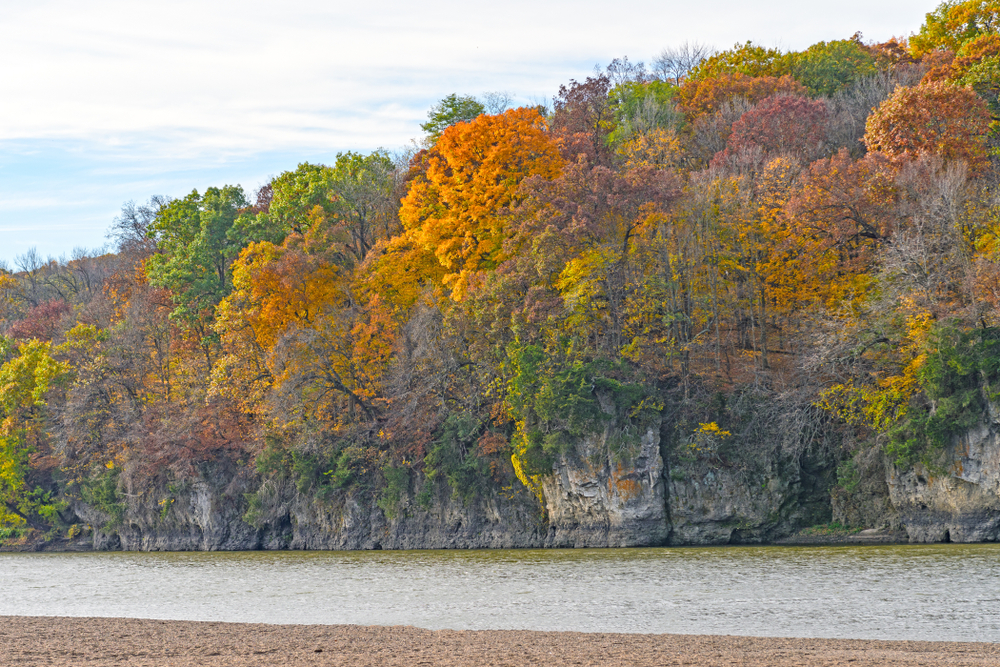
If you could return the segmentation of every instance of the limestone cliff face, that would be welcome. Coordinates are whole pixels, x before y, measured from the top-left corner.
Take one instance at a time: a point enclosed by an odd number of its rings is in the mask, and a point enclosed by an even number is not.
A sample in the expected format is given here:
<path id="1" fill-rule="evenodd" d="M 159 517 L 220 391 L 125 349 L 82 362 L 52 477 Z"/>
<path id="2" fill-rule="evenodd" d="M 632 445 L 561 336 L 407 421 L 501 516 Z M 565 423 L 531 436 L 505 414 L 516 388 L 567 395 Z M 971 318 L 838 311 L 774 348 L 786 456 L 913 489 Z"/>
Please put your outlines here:
<path id="1" fill-rule="evenodd" d="M 997 541 L 1000 537 L 1000 411 L 1000 406 L 990 406 L 989 413 L 980 425 L 954 439 L 941 458 L 941 469 L 932 471 L 921 465 L 903 471 L 891 464 L 886 471 L 890 500 L 898 513 L 911 542 L 968 542 Z"/>
<path id="2" fill-rule="evenodd" d="M 809 467 L 816 462 L 798 450 L 766 458 L 767 464 L 756 468 L 709 461 L 677 462 L 671 472 L 666 468 L 659 424 L 650 424 L 640 434 L 630 433 L 616 419 L 610 419 L 601 432 L 585 435 L 555 459 L 552 474 L 543 479 L 544 508 L 529 490 L 518 485 L 462 502 L 440 479 L 431 497 L 418 498 L 417 490 L 425 487 L 423 478 L 414 478 L 390 512 L 378 505 L 376 491 L 342 490 L 324 498 L 300 491 L 290 479 L 261 480 L 245 465 L 205 471 L 174 490 L 169 502 L 160 499 L 163 493 L 146 493 L 139 502 L 133 502 L 119 523 L 79 501 L 73 509 L 82 520 L 94 526 L 94 549 L 167 550 L 506 548 L 547 547 L 620 547 L 677 544 L 697 545 L 764 542 L 789 534 L 802 527 L 824 522 L 829 504 L 821 476 Z M 248 495 L 254 492 L 261 503 L 251 524 L 247 522 Z"/>
<path id="3" fill-rule="evenodd" d="M 251 526 L 244 518 L 248 506 L 244 494 L 256 489 L 260 482 L 248 473 L 229 480 L 203 478 L 187 483 L 167 507 L 153 502 L 132 504 L 120 523 L 111 523 L 107 515 L 81 502 L 72 508 L 80 519 L 94 527 L 93 548 L 99 550 L 155 551 L 293 549 L 355 550 L 364 549 L 509 548 L 544 546 L 548 528 L 533 496 L 526 491 L 478 499 L 468 504 L 452 497 L 445 487 L 427 510 L 418 507 L 411 497 L 405 499 L 398 513 L 389 518 L 370 495 L 354 494 L 323 501 L 298 493 L 290 483 L 277 488 L 276 509 L 261 527 Z"/>
<path id="4" fill-rule="evenodd" d="M 807 456 L 789 454 L 758 466 L 714 465 L 699 462 L 675 463 L 671 469 L 669 489 L 669 508 L 673 530 L 670 543 L 676 545 L 711 545 L 768 542 L 794 533 L 798 529 L 829 521 L 828 481 L 822 478 L 825 468 L 812 469 L 815 462 Z"/>
<path id="5" fill-rule="evenodd" d="M 544 479 L 543 489 L 549 524 L 546 546 L 563 547 L 617 547 L 666 544 L 670 530 L 658 429 L 651 426 L 639 437 L 637 451 L 631 455 L 612 444 L 621 437 L 620 429 L 612 422 L 603 432 L 586 436 L 568 452 L 557 457 L 552 475 Z"/>

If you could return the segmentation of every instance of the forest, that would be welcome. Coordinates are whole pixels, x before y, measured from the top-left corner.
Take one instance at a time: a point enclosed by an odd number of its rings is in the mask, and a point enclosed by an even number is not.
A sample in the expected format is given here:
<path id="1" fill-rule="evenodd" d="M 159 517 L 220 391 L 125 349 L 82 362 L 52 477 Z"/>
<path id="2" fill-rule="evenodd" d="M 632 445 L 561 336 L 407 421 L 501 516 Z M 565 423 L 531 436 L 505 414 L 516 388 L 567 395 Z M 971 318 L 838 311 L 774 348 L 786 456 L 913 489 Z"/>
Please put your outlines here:
<path id="1" fill-rule="evenodd" d="M 872 44 L 859 33 L 790 53 L 748 42 L 718 51 L 694 44 L 664 50 L 649 66 L 623 57 L 559 88 L 549 106 L 510 108 L 509 94 L 449 95 L 432 108 L 412 151 L 341 152 L 330 164 L 303 163 L 252 193 L 230 184 L 125 205 L 109 231 L 114 250 L 52 260 L 30 251 L 0 271 L 0 539 L 79 534 L 75 502 L 98 508 L 113 525 L 137 502 L 155 503 L 166 517 L 184 481 L 213 470 L 241 469 L 257 480 L 241 511 L 252 526 L 266 523 L 281 484 L 321 502 L 359 493 L 393 517 L 410 491 L 426 507 L 440 486 L 460 499 L 526 490 L 543 501 L 542 481 L 562 451 L 612 418 L 625 425 L 615 447 L 627 452 L 647 424 L 661 425 L 663 447 L 713 466 L 729 466 L 754 449 L 735 451 L 770 405 L 794 405 L 801 427 L 837 432 L 835 494 L 860 489 L 875 457 L 902 466 L 932 466 L 950 439 L 982 418 L 1000 372 L 1000 1 L 949 0 L 930 13 L 917 34 Z"/>

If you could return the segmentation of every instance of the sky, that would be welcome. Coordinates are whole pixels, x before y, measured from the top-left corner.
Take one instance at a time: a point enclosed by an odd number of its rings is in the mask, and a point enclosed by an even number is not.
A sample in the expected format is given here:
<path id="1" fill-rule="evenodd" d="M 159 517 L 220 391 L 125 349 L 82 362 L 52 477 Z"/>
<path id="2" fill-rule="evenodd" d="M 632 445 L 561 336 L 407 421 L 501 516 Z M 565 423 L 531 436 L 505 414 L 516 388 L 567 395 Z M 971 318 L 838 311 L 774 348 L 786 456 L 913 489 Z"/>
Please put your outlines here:
<path id="1" fill-rule="evenodd" d="M 0 162 L 0 263 L 15 269 L 17 257 L 33 247 L 44 257 L 70 256 L 74 248 L 96 249 L 108 243 L 107 231 L 126 201 L 144 202 L 154 195 L 179 196 L 211 186 L 240 183 L 248 193 L 301 162 L 333 162 L 338 151 L 400 150 L 419 137 L 428 109 L 445 95 L 508 91 L 517 105 L 550 101 L 560 84 L 586 77 L 618 56 L 649 63 L 662 49 L 689 41 L 725 48 L 746 40 L 791 51 L 861 32 L 866 40 L 882 41 L 915 32 L 938 0 L 839 0 L 835 2 L 788 0 L 619 1 L 515 0 L 485 5 L 447 0 L 342 2 L 290 0 L 280 3 L 253 0 L 152 3 L 110 0 L 36 0 L 30 3 L 0 2 Z"/>

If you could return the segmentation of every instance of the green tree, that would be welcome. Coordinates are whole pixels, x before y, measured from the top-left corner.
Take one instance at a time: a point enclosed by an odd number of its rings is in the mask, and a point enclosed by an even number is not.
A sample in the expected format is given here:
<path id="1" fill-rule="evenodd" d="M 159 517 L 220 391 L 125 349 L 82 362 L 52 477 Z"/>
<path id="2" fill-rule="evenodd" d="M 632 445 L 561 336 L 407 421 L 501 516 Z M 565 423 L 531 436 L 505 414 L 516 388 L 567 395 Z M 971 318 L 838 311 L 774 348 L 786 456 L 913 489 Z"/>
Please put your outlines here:
<path id="1" fill-rule="evenodd" d="M 146 265 L 147 274 L 152 285 L 171 289 L 176 307 L 172 316 L 191 323 L 202 317 L 206 310 L 210 310 L 230 292 L 232 285 L 230 266 L 245 244 L 229 234 L 241 209 L 249 205 L 241 187 L 228 185 L 222 188 L 208 188 L 203 196 L 195 190 L 185 198 L 171 201 L 160 209 L 151 229 L 159 252 L 151 257 Z"/>
<path id="2" fill-rule="evenodd" d="M 699 63 L 688 75 L 687 80 L 695 80 L 718 77 L 724 75 L 742 74 L 751 77 L 779 77 L 790 73 L 789 61 L 780 50 L 761 46 L 748 41 L 743 44 L 737 44 L 732 48 L 715 54 Z"/>
<path id="3" fill-rule="evenodd" d="M 485 108 L 474 96 L 462 96 L 452 93 L 444 98 L 428 111 L 428 122 L 421 125 L 422 129 L 427 133 L 432 141 L 436 141 L 447 127 L 460 122 L 469 122 L 485 112 Z"/>
<path id="4" fill-rule="evenodd" d="M 858 78 L 876 73 L 875 59 L 867 48 L 860 42 L 860 33 L 851 38 L 814 44 L 804 51 L 789 55 L 792 76 L 807 88 L 811 95 L 831 95 L 848 85 Z"/>

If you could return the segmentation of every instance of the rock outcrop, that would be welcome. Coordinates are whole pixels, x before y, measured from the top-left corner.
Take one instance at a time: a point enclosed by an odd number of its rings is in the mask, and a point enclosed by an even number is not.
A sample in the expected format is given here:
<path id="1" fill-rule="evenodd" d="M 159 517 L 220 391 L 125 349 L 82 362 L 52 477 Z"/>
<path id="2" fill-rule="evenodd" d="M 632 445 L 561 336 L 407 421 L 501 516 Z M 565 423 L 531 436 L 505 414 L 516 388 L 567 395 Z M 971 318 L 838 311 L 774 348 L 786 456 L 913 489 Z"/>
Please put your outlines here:
<path id="1" fill-rule="evenodd" d="M 633 456 L 610 444 L 621 437 L 618 429 L 611 423 L 602 433 L 589 435 L 568 452 L 557 457 L 552 475 L 544 479 L 543 488 L 549 524 L 546 546 L 561 547 L 614 547 L 659 545 L 667 542 L 670 532 L 663 461 L 660 455 L 658 424 L 649 427 L 639 438 L 637 451 Z"/>
<path id="2" fill-rule="evenodd" d="M 892 465 L 877 449 L 860 450 L 850 464 L 858 481 L 845 487 L 837 484 L 840 444 L 830 435 L 796 431 L 794 410 L 777 411 L 788 419 L 763 420 L 753 437 L 702 443 L 664 436 L 677 426 L 653 424 L 638 432 L 612 416 L 600 432 L 587 434 L 555 458 L 551 474 L 542 479 L 543 504 L 521 484 L 462 499 L 441 479 L 430 485 L 417 474 L 391 509 L 380 505 L 376 489 L 341 489 L 325 496 L 301 490 L 289 479 L 261 479 L 249 466 L 218 461 L 170 491 L 131 494 L 128 510 L 117 520 L 78 499 L 70 507 L 82 523 L 92 525 L 93 549 L 152 550 L 361 549 L 592 547 L 764 543 L 786 540 L 800 529 L 833 521 L 899 534 L 901 528 L 912 542 L 972 542 L 1000 540 L 1000 407 L 993 405 L 978 426 L 955 438 L 933 467 L 918 465 L 905 469 Z M 267 510 L 249 517 L 249 498 L 263 499 Z"/>
<path id="3" fill-rule="evenodd" d="M 997 541 L 1000 537 L 1000 417 L 995 406 L 991 406 L 988 416 L 980 425 L 955 438 L 940 458 L 940 467 L 933 470 L 921 464 L 904 470 L 892 465 L 887 468 L 887 482 L 890 501 L 898 513 L 911 542 L 970 542 Z"/>

